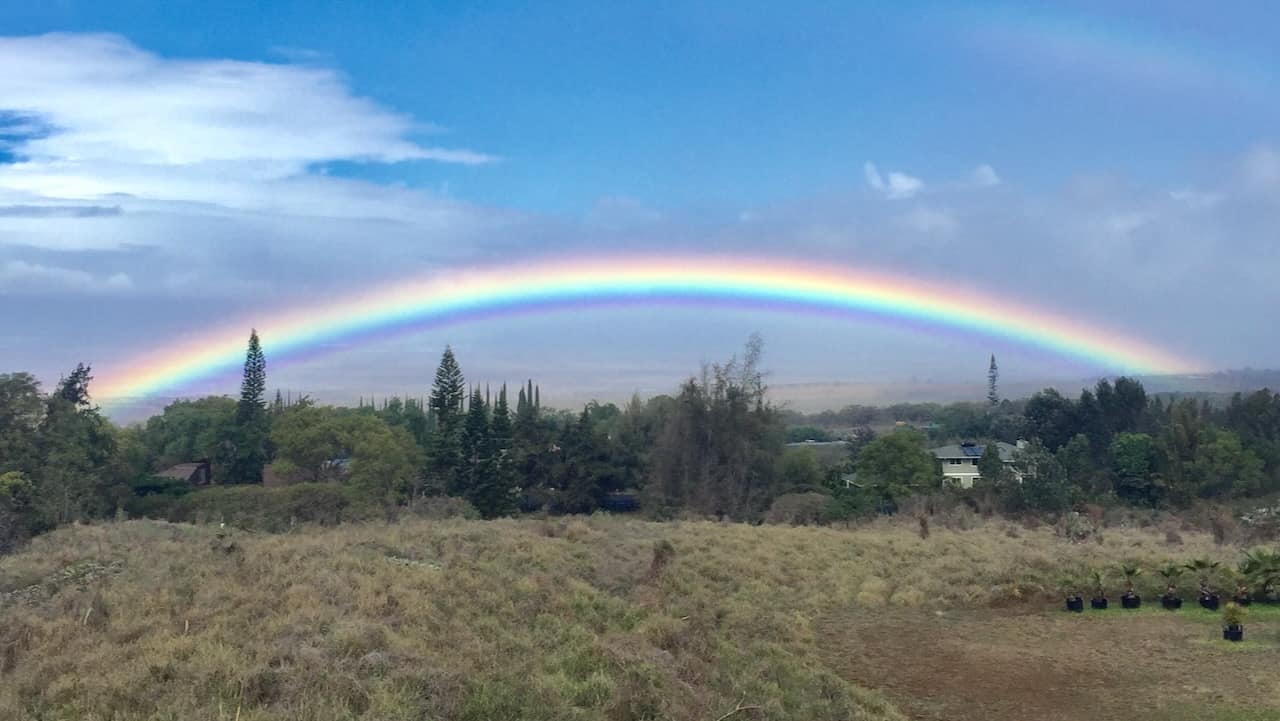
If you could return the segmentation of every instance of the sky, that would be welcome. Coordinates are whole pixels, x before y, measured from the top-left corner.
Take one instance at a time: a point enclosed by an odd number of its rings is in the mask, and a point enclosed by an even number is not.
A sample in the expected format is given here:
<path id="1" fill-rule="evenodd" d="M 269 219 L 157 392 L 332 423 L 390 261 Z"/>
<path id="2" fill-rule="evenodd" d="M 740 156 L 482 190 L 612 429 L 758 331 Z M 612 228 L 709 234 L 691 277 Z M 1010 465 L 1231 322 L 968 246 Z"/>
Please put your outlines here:
<path id="1" fill-rule="evenodd" d="M 31 371 L 49 383 L 81 361 L 116 374 L 172 343 L 255 318 L 399 281 L 562 258 L 703 255 L 782 259 L 901 277 L 945 291 L 980 291 L 1111 329 L 1215 369 L 1280 366 L 1280 338 L 1273 332 L 1280 287 L 1280 49 L 1272 38 L 1280 13 L 1272 3 L 1130 2 L 1014 3 L 725 3 L 107 2 L 0 2 L 0 372 Z M 322 348 L 297 362 L 274 364 L 265 338 L 272 385 L 342 402 L 364 394 L 425 393 L 442 348 L 452 344 L 469 379 L 494 383 L 534 376 L 552 399 L 667 392 L 703 362 L 729 358 L 757 330 L 774 383 L 982 382 L 991 352 L 1009 378 L 1077 377 L 1119 371 L 987 336 L 870 318 L 851 320 L 735 308 L 578 308 L 490 319 Z M 235 392 L 234 378 L 218 377 L 165 393 Z"/>

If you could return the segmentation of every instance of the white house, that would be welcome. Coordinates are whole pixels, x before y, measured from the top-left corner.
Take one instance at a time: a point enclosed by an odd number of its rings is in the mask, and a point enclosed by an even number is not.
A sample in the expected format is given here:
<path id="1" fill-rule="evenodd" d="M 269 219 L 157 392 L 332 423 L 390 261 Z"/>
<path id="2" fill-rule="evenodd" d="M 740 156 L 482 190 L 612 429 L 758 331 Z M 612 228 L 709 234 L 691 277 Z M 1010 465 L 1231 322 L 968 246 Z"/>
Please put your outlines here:
<path id="1" fill-rule="evenodd" d="M 986 446 L 968 442 L 933 448 L 932 453 L 939 459 L 945 481 L 963 488 L 971 488 L 980 475 L 977 463 L 986 450 Z M 1007 467 L 1011 467 L 1016 453 L 1026 443 L 1020 440 L 1018 445 L 1001 442 L 996 444 L 1001 459 Z"/>

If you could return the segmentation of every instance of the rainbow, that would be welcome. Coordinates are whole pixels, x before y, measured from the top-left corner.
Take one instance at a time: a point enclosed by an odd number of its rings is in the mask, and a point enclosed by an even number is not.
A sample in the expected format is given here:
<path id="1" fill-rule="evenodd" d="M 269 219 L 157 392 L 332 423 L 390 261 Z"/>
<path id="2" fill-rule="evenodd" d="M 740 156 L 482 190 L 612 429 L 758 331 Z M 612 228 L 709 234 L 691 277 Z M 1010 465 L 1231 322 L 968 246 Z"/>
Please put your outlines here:
<path id="1" fill-rule="evenodd" d="M 240 318 L 224 328 L 153 350 L 114 368 L 98 368 L 95 395 L 105 407 L 180 393 L 186 387 L 240 371 L 249 327 L 257 327 L 271 366 L 325 352 L 329 346 L 362 338 L 415 331 L 495 317 L 605 306 L 654 305 L 741 307 L 781 312 L 885 319 L 947 329 L 1036 348 L 1106 371 L 1133 373 L 1178 373 L 1196 371 L 1198 364 L 1122 332 L 1059 315 L 1010 299 L 930 284 L 881 272 L 847 270 L 766 258 L 701 256 L 626 256 L 589 260 L 556 260 L 479 270 L 443 272 L 258 316 Z"/>

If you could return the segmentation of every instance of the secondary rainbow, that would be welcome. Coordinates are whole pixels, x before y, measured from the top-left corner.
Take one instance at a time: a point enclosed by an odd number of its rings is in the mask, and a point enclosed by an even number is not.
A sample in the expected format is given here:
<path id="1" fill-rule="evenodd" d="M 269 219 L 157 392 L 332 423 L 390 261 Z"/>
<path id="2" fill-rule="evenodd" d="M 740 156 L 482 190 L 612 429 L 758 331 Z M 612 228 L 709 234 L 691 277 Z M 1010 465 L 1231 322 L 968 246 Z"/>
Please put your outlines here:
<path id="1" fill-rule="evenodd" d="M 325 352 L 327 347 L 357 338 L 401 333 L 507 315 L 618 305 L 654 305 L 744 307 L 794 313 L 874 318 L 959 331 L 1038 348 L 1100 370 L 1133 373 L 1175 373 L 1196 371 L 1197 363 L 1116 330 L 1059 315 L 1017 300 L 935 285 L 883 272 L 835 269 L 774 259 L 704 256 L 678 257 L 625 256 L 590 260 L 558 260 L 469 271 L 452 271 L 397 282 L 335 299 L 331 297 L 270 314 L 236 319 L 221 329 L 147 352 L 117 367 L 100 367 L 94 395 L 105 405 L 163 396 L 173 397 L 194 384 L 239 371 L 249 327 L 257 328 L 272 366 Z"/>

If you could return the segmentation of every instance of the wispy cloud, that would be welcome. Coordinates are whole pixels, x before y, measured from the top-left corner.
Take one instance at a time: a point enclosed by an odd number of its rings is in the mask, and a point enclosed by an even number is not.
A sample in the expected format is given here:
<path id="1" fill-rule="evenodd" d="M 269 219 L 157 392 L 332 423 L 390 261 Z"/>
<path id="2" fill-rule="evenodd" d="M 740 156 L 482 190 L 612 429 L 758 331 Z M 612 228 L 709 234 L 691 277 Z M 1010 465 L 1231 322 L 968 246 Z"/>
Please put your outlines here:
<path id="1" fill-rule="evenodd" d="M 108 206 L 92 205 L 23 205 L 0 205 L 0 217 L 19 218 L 90 218 L 121 215 L 121 209 L 119 205 Z"/>
<path id="2" fill-rule="evenodd" d="M 125 273 L 114 273 L 101 276 L 96 276 L 84 270 L 30 263 L 22 260 L 10 260 L 0 266 L 0 296 L 7 291 L 28 291 L 41 286 L 46 290 L 63 291 L 67 290 L 86 291 L 118 291 L 132 287 L 132 279 Z"/>
<path id="3" fill-rule="evenodd" d="M 1002 184 L 1002 180 L 991 165 L 987 164 L 980 164 L 972 171 L 971 176 L 972 182 L 976 185 L 983 187 L 989 187 Z"/>
<path id="4" fill-rule="evenodd" d="M 898 171 L 890 171 L 886 176 L 882 176 L 876 165 L 869 161 L 864 164 L 864 174 L 868 184 L 873 189 L 882 193 L 889 199 L 902 199 L 911 198 L 924 188 L 924 182 L 918 178 Z"/>

